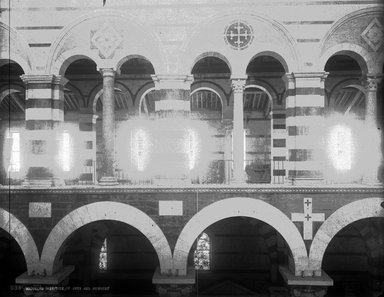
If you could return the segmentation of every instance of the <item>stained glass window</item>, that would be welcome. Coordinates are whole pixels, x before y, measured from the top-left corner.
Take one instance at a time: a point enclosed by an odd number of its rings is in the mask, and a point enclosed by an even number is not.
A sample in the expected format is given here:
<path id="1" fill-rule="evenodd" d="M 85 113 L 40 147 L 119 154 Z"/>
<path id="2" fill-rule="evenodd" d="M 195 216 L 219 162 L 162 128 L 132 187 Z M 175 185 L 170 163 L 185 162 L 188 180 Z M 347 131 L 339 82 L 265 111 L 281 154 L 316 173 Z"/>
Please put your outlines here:
<path id="1" fill-rule="evenodd" d="M 206 233 L 202 233 L 199 237 L 197 241 L 197 245 L 196 249 L 194 253 L 194 261 L 195 269 L 198 270 L 210 270 L 210 241 L 209 237 Z"/>
<path id="2" fill-rule="evenodd" d="M 107 239 L 105 239 L 101 248 L 99 256 L 99 270 L 102 271 L 106 271 L 107 269 Z"/>

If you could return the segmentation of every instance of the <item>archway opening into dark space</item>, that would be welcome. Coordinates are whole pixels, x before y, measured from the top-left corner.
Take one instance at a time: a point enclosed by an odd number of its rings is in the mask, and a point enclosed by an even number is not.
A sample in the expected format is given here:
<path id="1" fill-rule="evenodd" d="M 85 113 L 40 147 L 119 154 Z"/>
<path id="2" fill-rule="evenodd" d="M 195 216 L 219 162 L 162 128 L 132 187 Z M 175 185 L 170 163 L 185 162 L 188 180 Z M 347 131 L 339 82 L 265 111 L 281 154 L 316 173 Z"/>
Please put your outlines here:
<path id="1" fill-rule="evenodd" d="M 148 295 L 155 294 L 155 288 L 152 284 L 152 278 L 155 271 L 159 264 L 158 258 L 154 248 L 146 237 L 134 227 L 117 221 L 104 220 L 85 225 L 74 232 L 65 242 L 62 247 L 63 251 L 60 255 L 63 261 L 63 265 L 75 265 L 75 271 L 70 275 L 69 284 L 72 287 L 78 286 L 82 287 L 87 286 L 106 287 L 109 289 L 103 293 L 133 295 Z"/>
<path id="2" fill-rule="evenodd" d="M 194 266 L 196 270 L 196 289 L 199 295 L 222 295 L 239 296 L 259 294 L 265 294 L 269 295 L 274 288 L 279 288 L 284 290 L 284 282 L 278 271 L 278 265 L 287 266 L 290 251 L 285 241 L 277 231 L 269 225 L 259 220 L 247 217 L 232 217 L 216 222 L 203 231 L 209 238 L 210 247 L 209 268 L 204 270 L 203 266 L 207 256 L 200 262 L 196 258 L 199 254 L 199 247 L 196 241 L 189 253 L 188 266 Z M 196 266 L 196 262 L 203 265 Z"/>
<path id="3" fill-rule="evenodd" d="M 4 292 L 8 293 L 15 292 L 15 279 L 23 273 L 27 271 L 26 261 L 23 253 L 20 247 L 16 241 L 9 233 L 2 229 L 0 229 L 0 281 L 0 293 Z"/>
<path id="4" fill-rule="evenodd" d="M 334 286 L 328 288 L 327 297 L 334 297 L 353 296 L 358 297 L 375 296 L 380 292 L 384 292 L 384 218 L 370 218 L 357 221 L 347 226 L 337 233 L 335 237 L 330 242 L 325 252 L 322 265 L 322 269 L 334 280 Z"/>

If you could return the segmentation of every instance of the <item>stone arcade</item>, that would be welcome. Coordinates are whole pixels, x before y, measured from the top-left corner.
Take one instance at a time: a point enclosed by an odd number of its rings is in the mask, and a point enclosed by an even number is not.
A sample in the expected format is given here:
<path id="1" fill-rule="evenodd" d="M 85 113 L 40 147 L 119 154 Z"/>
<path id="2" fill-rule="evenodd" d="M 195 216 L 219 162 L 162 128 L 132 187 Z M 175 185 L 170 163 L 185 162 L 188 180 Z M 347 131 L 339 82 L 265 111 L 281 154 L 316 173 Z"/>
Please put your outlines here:
<path id="1" fill-rule="evenodd" d="M 12 296 L 33 290 L 41 294 L 66 296 L 91 293 L 157 296 L 364 296 L 377 297 L 384 293 L 384 257 L 383 122 L 384 6 L 381 0 L 332 1 L 172 0 L 118 0 L 100 1 L 0 0 L 0 226 L 0 291 Z"/>

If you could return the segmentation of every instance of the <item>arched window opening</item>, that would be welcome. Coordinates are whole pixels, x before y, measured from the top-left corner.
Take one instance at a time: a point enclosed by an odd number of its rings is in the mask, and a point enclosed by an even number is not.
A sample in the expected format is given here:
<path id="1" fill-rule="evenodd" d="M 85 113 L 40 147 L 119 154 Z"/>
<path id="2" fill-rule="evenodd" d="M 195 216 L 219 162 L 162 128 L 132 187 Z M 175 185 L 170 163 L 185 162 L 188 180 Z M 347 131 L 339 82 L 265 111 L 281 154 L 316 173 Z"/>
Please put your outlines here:
<path id="1" fill-rule="evenodd" d="M 196 249 L 194 253 L 194 261 L 195 269 L 198 270 L 210 270 L 211 264 L 210 258 L 211 250 L 211 245 L 209 236 L 205 233 L 202 233 L 199 237 L 197 241 L 197 245 Z"/>
<path id="2" fill-rule="evenodd" d="M 219 96 L 215 93 L 209 90 L 199 90 L 191 95 L 190 101 L 191 107 L 191 112 L 197 112 L 202 110 L 211 111 L 221 111 L 222 107 L 221 101 Z"/>
<path id="3" fill-rule="evenodd" d="M 106 271 L 108 266 L 108 262 L 107 251 L 108 253 L 107 246 L 107 239 L 105 238 L 100 251 L 99 256 L 99 270 L 102 271 Z"/>

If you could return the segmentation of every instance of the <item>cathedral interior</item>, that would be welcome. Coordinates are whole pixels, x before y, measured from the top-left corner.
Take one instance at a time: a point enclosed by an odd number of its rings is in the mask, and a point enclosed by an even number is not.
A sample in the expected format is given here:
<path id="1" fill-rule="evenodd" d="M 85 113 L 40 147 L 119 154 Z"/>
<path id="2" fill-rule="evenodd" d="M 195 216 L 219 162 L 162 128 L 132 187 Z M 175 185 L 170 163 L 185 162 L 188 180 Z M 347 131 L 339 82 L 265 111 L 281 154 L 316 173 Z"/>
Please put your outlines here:
<path id="1" fill-rule="evenodd" d="M 2 296 L 141 296 L 376 297 L 384 296 L 384 140 L 384 3 L 380 0 L 331 1 L 173 0 L 94 0 L 90 1 L 0 0 L 0 291 Z"/>

